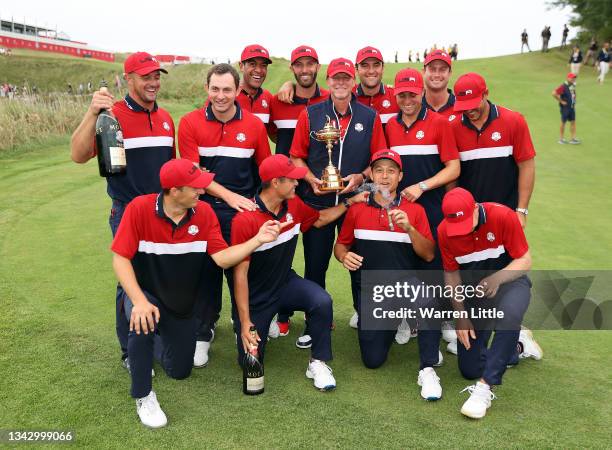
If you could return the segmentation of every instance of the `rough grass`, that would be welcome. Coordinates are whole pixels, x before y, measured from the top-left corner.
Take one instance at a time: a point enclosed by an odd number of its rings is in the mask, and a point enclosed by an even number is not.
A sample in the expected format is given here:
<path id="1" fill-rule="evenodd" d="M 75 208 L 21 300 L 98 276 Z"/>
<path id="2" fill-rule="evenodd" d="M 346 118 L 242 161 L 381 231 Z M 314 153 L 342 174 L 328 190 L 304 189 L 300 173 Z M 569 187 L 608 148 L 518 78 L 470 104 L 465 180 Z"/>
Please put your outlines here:
<path id="1" fill-rule="evenodd" d="M 361 365 L 355 332 L 347 326 L 352 306 L 347 273 L 333 261 L 328 276 L 337 327 L 333 334 L 334 358 L 332 366 L 339 385 L 337 391 L 321 395 L 304 376 L 307 355 L 292 344 L 303 325 L 299 313 L 289 337 L 271 342 L 266 360 L 266 393 L 258 398 L 246 398 L 241 392 L 241 374 L 236 365 L 234 339 L 229 323 L 227 296 L 208 368 L 197 370 L 185 381 L 170 380 L 158 366 L 154 386 L 171 421 L 167 429 L 152 431 L 140 427 L 129 392 L 129 376 L 120 366 L 114 328 L 114 280 L 110 264 L 110 233 L 106 221 L 110 204 L 94 164 L 76 165 L 70 161 L 67 138 L 0 159 L 0 275 L 0 363 L 2 378 L 0 393 L 0 429 L 62 428 L 74 430 L 79 447 L 112 448 L 405 448 L 409 447 L 486 448 L 609 448 L 612 393 L 612 369 L 609 356 L 612 332 L 536 331 L 536 336 L 546 353 L 542 362 L 525 361 L 507 373 L 490 412 L 483 421 L 467 421 L 458 411 L 466 396 L 458 392 L 469 383 L 458 374 L 455 356 L 445 355 L 445 365 L 438 370 L 444 389 L 443 400 L 431 404 L 421 401 L 416 384 L 418 361 L 415 342 L 393 347 L 388 362 L 379 370 L 367 370 Z M 579 79 L 578 128 L 583 146 L 557 146 L 558 109 L 549 94 L 563 78 L 565 57 L 527 53 L 527 55 L 457 63 L 454 74 L 479 69 L 488 78 L 493 100 L 525 113 L 537 148 L 537 180 L 527 230 L 536 268 L 610 269 L 612 211 L 608 189 L 611 162 L 609 124 L 612 118 L 611 83 L 600 88 L 589 70 Z M 163 104 L 171 109 L 175 120 L 194 107 L 192 102 Z M 304 268 L 299 248 L 294 266 L 300 274 Z M 390 80 L 396 67 L 388 65 L 386 78 Z"/>

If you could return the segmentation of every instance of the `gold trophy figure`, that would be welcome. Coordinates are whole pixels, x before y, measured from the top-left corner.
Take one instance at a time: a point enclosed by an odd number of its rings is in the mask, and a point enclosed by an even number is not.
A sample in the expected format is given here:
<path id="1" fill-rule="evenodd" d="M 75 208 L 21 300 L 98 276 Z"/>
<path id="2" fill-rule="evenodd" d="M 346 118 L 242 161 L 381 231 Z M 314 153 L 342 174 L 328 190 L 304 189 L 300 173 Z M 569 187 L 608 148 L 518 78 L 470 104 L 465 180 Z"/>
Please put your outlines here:
<path id="1" fill-rule="evenodd" d="M 332 164 L 332 151 L 334 143 L 336 143 L 341 136 L 341 130 L 335 126 L 328 115 L 327 120 L 325 125 L 322 129 L 315 132 L 311 132 L 311 137 L 321 142 L 325 142 L 328 153 L 329 161 L 327 167 L 324 168 L 321 177 L 322 185 L 318 188 L 322 191 L 339 191 L 345 188 L 344 182 L 338 169 Z"/>

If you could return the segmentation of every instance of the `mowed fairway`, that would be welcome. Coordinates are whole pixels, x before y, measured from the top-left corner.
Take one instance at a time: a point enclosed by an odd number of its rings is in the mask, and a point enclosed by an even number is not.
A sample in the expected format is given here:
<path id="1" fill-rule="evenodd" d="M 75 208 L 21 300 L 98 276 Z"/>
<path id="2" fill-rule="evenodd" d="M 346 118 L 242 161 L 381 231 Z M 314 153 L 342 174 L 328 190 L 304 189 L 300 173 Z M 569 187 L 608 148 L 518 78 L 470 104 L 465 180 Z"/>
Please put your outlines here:
<path id="1" fill-rule="evenodd" d="M 445 365 L 437 370 L 444 390 L 443 399 L 432 404 L 421 400 L 416 382 L 418 358 L 416 341 L 393 347 L 388 362 L 378 370 L 368 370 L 361 365 L 355 330 L 347 327 L 352 308 L 347 272 L 334 260 L 328 275 L 328 286 L 335 303 L 336 330 L 332 333 L 335 359 L 331 363 L 339 386 L 335 392 L 319 393 L 304 376 L 309 352 L 295 348 L 294 342 L 303 325 L 299 313 L 288 337 L 270 342 L 266 359 L 266 393 L 254 398 L 244 396 L 229 317 L 229 300 L 226 296 L 208 368 L 194 370 L 190 378 L 179 382 L 168 378 L 157 364 L 154 387 L 170 422 L 165 429 L 151 431 L 140 425 L 129 391 L 129 376 L 121 366 L 114 328 L 114 277 L 111 266 L 110 233 L 107 221 L 110 202 L 94 161 L 84 166 L 70 162 L 67 138 L 21 155 L 0 159 L 0 378 L 0 429 L 50 429 L 73 430 L 77 445 L 105 448 L 245 448 L 308 448 L 331 447 L 399 448 L 412 447 L 609 447 L 612 418 L 612 332 L 536 331 L 536 336 L 546 353 L 542 362 L 526 361 L 508 372 L 487 417 L 481 421 L 469 421 L 458 412 L 468 394 L 458 392 L 470 383 L 457 372 L 456 357 L 445 353 Z M 531 204 L 527 232 L 535 264 L 538 269 L 612 269 L 612 203 L 610 199 L 612 77 L 604 87 L 595 84 L 595 71 L 584 68 L 578 83 L 578 136 L 585 142 L 581 146 L 557 145 L 559 113 L 551 93 L 567 73 L 565 54 L 534 54 L 461 62 L 455 64 L 453 80 L 464 71 L 477 70 L 488 79 L 492 101 L 522 112 L 527 118 L 538 154 L 536 187 Z M 177 123 L 180 115 L 194 107 L 190 103 L 168 105 Z M 391 82 L 399 65 L 386 66 L 386 82 Z M 301 274 L 303 265 L 300 247 L 294 266 Z M 272 91 L 283 77 L 273 73 Z"/>

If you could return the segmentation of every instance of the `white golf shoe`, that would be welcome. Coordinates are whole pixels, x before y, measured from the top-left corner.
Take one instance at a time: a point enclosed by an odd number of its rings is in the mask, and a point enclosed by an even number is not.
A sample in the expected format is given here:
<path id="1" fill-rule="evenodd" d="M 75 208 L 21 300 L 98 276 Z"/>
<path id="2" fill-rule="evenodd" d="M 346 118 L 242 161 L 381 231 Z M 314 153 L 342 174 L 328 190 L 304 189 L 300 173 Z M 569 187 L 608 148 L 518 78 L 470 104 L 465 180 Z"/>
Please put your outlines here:
<path id="1" fill-rule="evenodd" d="M 523 348 L 523 352 L 518 357 L 522 359 L 527 358 L 532 358 L 536 360 L 541 360 L 543 356 L 543 352 L 540 346 L 535 340 L 531 331 L 526 328 L 522 328 L 520 332 L 519 338 L 519 342 Z"/>
<path id="2" fill-rule="evenodd" d="M 268 332 L 268 337 L 272 339 L 277 339 L 280 335 L 280 329 L 276 320 L 274 319 L 273 319 L 270 324 Z"/>
<path id="3" fill-rule="evenodd" d="M 456 342 L 457 340 L 457 335 L 452 321 L 444 321 L 441 325 L 442 336 L 443 340 L 447 342 L 447 343 Z"/>
<path id="4" fill-rule="evenodd" d="M 208 354 L 210 347 L 211 343 L 206 341 L 196 341 L 196 346 L 194 354 L 194 359 L 193 366 L 196 368 L 200 368 L 204 367 L 208 364 L 209 358 Z"/>
<path id="5" fill-rule="evenodd" d="M 491 405 L 491 401 L 496 398 L 488 385 L 479 381 L 474 385 L 469 386 L 462 390 L 461 392 L 469 391 L 470 395 L 468 399 L 463 405 L 461 409 L 461 413 L 466 416 L 475 419 L 483 418 L 486 414 L 487 410 Z"/>
<path id="6" fill-rule="evenodd" d="M 404 345 L 408 343 L 411 337 L 411 329 L 409 325 L 405 319 L 403 319 L 398 327 L 395 335 L 395 339 L 396 343 L 400 345 Z"/>
<path id="7" fill-rule="evenodd" d="M 421 388 L 421 397 L 429 401 L 434 401 L 439 400 L 442 396 L 442 388 L 440 384 L 440 380 L 435 371 L 432 367 L 427 367 L 419 371 L 417 383 Z"/>
<path id="8" fill-rule="evenodd" d="M 336 385 L 336 381 L 332 374 L 332 370 L 325 362 L 318 360 L 312 360 L 309 364 L 306 373 L 306 377 L 313 380 L 314 386 L 321 391 L 327 391 L 335 389 Z"/>
<path id="9" fill-rule="evenodd" d="M 359 316 L 357 312 L 354 312 L 349 321 L 349 326 L 352 328 L 357 329 L 358 327 L 358 320 Z"/>
<path id="10" fill-rule="evenodd" d="M 151 392 L 145 397 L 136 399 L 137 413 L 143 425 L 144 425 L 150 428 L 157 428 L 164 427 L 167 423 L 167 417 L 161 408 L 155 393 L 152 389 Z"/>

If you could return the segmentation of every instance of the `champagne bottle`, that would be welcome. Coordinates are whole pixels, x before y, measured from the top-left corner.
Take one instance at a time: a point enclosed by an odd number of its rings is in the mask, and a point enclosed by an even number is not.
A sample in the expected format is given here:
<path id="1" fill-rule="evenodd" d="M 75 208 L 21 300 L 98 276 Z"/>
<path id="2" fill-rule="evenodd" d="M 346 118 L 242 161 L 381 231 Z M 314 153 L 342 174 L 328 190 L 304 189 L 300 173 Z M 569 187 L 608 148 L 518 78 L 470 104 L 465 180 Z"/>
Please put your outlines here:
<path id="1" fill-rule="evenodd" d="M 258 359 L 259 354 L 257 346 L 251 346 L 249 350 L 245 355 L 243 363 L 243 392 L 247 395 L 258 395 L 264 393 L 264 369 L 263 365 Z M 256 328 L 251 325 L 250 330 L 251 335 L 254 339 L 256 336 Z"/>
<path id="2" fill-rule="evenodd" d="M 123 140 L 123 134 L 119 123 L 110 110 L 102 109 L 99 114 L 96 123 L 96 136 L 97 156 L 100 176 L 105 177 L 113 176 L 125 173 L 127 168 L 125 152 Z M 107 82 L 103 80 L 101 84 L 100 92 L 108 92 L 107 86 Z"/>

